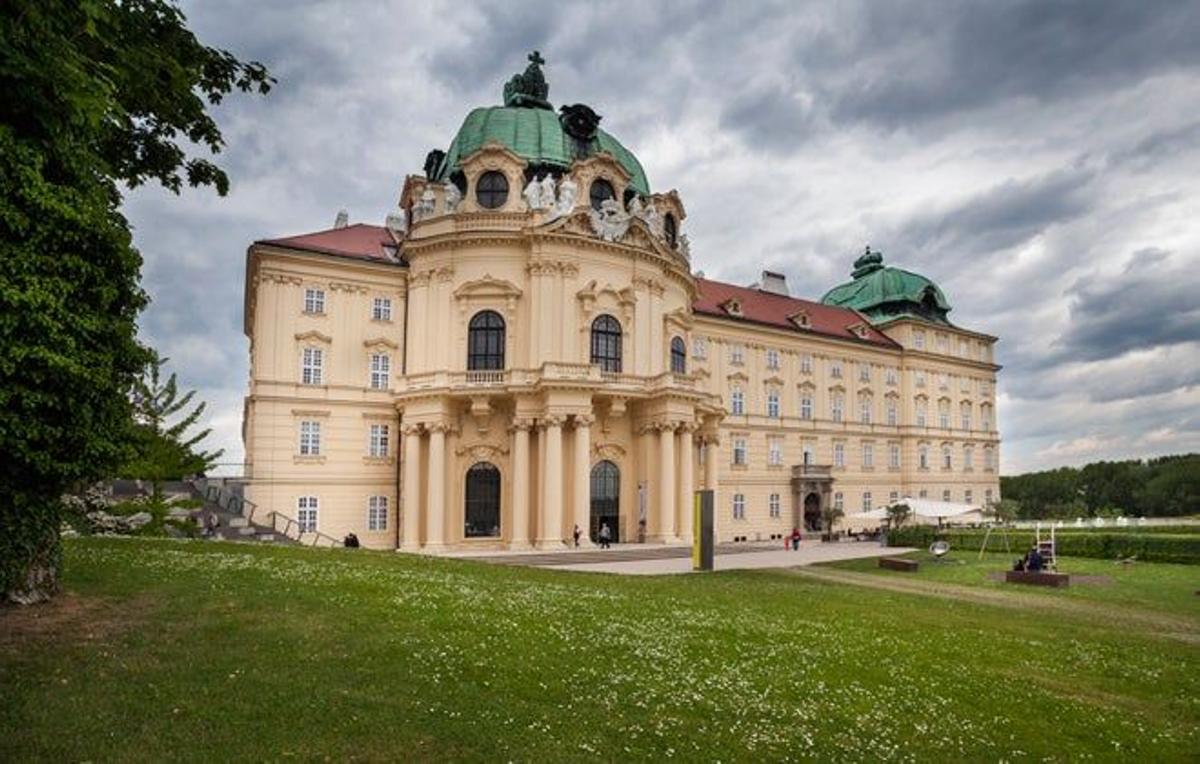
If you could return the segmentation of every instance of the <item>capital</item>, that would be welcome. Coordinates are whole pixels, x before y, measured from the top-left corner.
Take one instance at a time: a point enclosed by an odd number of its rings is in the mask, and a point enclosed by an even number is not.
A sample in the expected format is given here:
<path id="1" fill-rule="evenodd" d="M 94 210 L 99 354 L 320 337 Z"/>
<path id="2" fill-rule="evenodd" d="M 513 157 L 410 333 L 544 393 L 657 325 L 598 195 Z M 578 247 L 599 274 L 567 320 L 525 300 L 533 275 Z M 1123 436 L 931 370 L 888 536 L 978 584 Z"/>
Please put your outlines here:
<path id="1" fill-rule="evenodd" d="M 550 414 L 544 416 L 539 419 L 538 426 L 543 429 L 554 427 L 561 427 L 565 421 L 565 416 L 557 414 Z"/>
<path id="2" fill-rule="evenodd" d="M 574 423 L 576 427 L 589 427 L 593 425 L 596 420 L 595 416 L 588 414 L 576 414 L 574 417 Z"/>
<path id="3" fill-rule="evenodd" d="M 419 423 L 405 423 L 400 426 L 401 433 L 405 436 L 420 436 L 422 432 L 422 425 Z"/>
<path id="4" fill-rule="evenodd" d="M 523 418 L 514 418 L 510 423 L 508 429 L 513 432 L 520 431 L 528 431 L 533 428 L 533 419 Z"/>

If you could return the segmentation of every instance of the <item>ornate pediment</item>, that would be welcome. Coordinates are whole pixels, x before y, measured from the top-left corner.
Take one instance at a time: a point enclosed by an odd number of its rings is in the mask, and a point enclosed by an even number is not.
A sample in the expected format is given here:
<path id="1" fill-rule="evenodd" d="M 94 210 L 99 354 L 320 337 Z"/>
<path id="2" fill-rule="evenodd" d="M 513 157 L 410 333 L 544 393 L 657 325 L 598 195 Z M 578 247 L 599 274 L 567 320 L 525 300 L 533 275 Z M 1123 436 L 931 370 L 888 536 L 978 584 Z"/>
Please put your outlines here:
<path id="1" fill-rule="evenodd" d="M 605 459 L 615 461 L 622 459 L 626 453 L 626 449 L 619 444 L 612 442 L 597 443 L 592 446 L 592 456 L 597 459 Z"/>
<path id="2" fill-rule="evenodd" d="M 395 342 L 387 338 L 381 337 L 377 337 L 364 340 L 363 345 L 369 349 L 376 349 L 385 347 L 395 350 L 400 346 Z"/>
<path id="3" fill-rule="evenodd" d="M 780 377 L 776 375 L 773 375 L 764 379 L 764 383 L 766 386 L 777 387 L 782 387 L 786 382 Z"/>
<path id="4" fill-rule="evenodd" d="M 740 371 L 735 371 L 727 375 L 727 379 L 731 381 L 740 381 L 749 382 L 749 377 L 745 373 L 739 370 Z"/>
<path id="5" fill-rule="evenodd" d="M 506 456 L 509 452 L 508 446 L 484 442 L 478 442 L 471 444 L 465 444 L 458 447 L 455 451 L 456 455 L 460 457 L 468 456 L 477 461 L 488 461 Z"/>
<path id="6" fill-rule="evenodd" d="M 720 306 L 728 315 L 739 317 L 743 315 L 741 303 L 737 298 L 730 298 L 721 303 Z"/>
<path id="7" fill-rule="evenodd" d="M 329 336 L 315 330 L 310 330 L 308 331 L 295 334 L 295 339 L 302 342 L 307 341 L 314 341 L 328 344 L 332 342 L 332 338 Z"/>
<path id="8" fill-rule="evenodd" d="M 467 282 L 459 286 L 453 293 L 456 299 L 477 298 L 519 298 L 522 294 L 522 290 L 511 282 L 493 277 L 488 273 L 479 279 Z"/>

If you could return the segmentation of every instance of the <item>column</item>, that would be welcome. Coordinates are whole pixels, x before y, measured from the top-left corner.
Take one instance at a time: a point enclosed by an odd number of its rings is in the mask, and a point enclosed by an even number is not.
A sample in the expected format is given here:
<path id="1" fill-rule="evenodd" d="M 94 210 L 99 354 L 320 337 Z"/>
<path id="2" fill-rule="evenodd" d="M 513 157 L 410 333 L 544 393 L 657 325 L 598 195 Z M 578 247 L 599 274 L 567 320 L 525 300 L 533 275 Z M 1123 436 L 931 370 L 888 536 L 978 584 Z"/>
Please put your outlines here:
<path id="1" fill-rule="evenodd" d="M 679 487 L 677 495 L 678 509 L 676 513 L 678 536 L 687 543 L 692 543 L 694 492 L 693 464 L 696 457 L 693 444 L 693 432 L 694 426 L 690 423 L 685 423 L 678 430 L 679 448 Z"/>
<path id="2" fill-rule="evenodd" d="M 530 531 L 529 527 L 530 505 L 529 479 L 530 473 L 530 448 L 529 431 L 531 424 L 527 419 L 514 419 L 511 428 L 513 436 L 512 450 L 513 454 L 512 493 L 512 530 L 508 547 L 516 549 L 529 547 L 530 543 Z"/>
<path id="3" fill-rule="evenodd" d="M 589 536 L 590 506 L 590 478 L 591 456 L 590 427 L 595 420 L 591 414 L 575 415 L 574 462 L 573 480 L 574 484 L 573 511 L 573 524 L 579 527 L 581 533 L 579 542 L 581 548 L 592 545 Z"/>
<path id="4" fill-rule="evenodd" d="M 542 419 L 540 423 L 545 441 L 545 460 L 543 465 L 541 535 L 538 541 L 538 547 L 556 549 L 562 547 L 563 534 L 562 529 L 563 496 L 562 417 L 552 415 Z"/>
<path id="5" fill-rule="evenodd" d="M 424 548 L 429 551 L 437 551 L 445 547 L 445 482 L 446 474 L 445 441 L 448 426 L 440 422 L 429 426 L 430 438 L 427 496 L 427 524 L 426 539 Z"/>
<path id="6" fill-rule="evenodd" d="M 420 462 L 421 430 L 418 424 L 405 424 L 402 431 L 404 436 L 403 493 L 403 520 L 402 524 L 403 534 L 402 546 L 407 551 L 417 551 L 420 544 L 420 500 L 421 496 L 420 475 Z"/>
<path id="7" fill-rule="evenodd" d="M 675 539 L 675 529 L 674 516 L 676 507 L 675 500 L 675 436 L 673 423 L 663 421 L 660 425 L 659 436 L 659 492 L 658 501 L 659 517 L 658 540 L 662 543 L 668 543 Z"/>

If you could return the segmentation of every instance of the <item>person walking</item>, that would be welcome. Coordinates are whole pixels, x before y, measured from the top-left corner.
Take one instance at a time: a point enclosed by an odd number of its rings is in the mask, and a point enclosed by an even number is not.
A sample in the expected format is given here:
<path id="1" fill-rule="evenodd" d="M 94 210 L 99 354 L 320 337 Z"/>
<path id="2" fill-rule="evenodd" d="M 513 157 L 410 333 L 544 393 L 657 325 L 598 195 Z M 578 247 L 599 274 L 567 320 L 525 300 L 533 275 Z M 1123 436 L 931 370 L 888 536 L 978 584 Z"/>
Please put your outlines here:
<path id="1" fill-rule="evenodd" d="M 574 526 L 573 533 L 574 547 L 579 549 L 580 545 L 581 531 L 577 523 Z"/>
<path id="2" fill-rule="evenodd" d="M 791 535 L 792 551 L 798 551 L 799 546 L 801 539 L 801 534 L 798 527 L 794 527 Z"/>
<path id="3" fill-rule="evenodd" d="M 606 549 L 610 548 L 610 542 L 611 532 L 607 523 L 602 523 L 599 532 L 599 537 L 601 549 Z"/>

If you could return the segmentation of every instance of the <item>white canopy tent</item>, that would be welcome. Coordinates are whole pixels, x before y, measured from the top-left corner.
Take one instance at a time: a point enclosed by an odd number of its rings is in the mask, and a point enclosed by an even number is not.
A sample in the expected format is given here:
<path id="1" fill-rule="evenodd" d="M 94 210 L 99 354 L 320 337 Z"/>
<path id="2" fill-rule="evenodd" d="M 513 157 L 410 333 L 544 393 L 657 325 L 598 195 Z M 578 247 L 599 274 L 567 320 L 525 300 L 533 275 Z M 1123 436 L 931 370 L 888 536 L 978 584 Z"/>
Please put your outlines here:
<path id="1" fill-rule="evenodd" d="M 904 497 L 893 503 L 907 505 L 911 512 L 911 520 L 918 523 L 938 523 L 960 525 L 984 522 L 983 508 L 972 504 L 940 501 L 921 498 Z"/>

